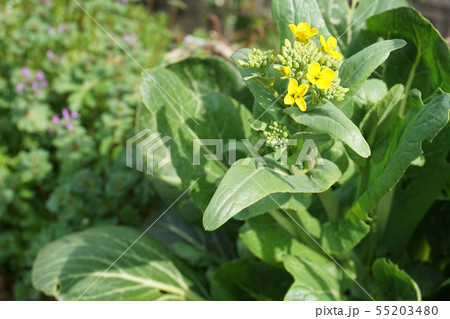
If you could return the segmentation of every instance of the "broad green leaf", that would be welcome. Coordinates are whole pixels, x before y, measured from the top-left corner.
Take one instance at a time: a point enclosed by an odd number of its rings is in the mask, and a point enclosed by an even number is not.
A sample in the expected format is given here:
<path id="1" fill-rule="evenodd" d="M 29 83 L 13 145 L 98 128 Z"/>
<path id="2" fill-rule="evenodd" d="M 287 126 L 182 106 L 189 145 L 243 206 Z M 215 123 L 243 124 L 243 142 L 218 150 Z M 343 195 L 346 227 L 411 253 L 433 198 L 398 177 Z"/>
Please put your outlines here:
<path id="1" fill-rule="evenodd" d="M 367 20 L 367 26 L 371 30 L 386 38 L 402 38 L 408 41 L 408 46 L 392 55 L 386 66 L 385 76 L 388 86 L 392 86 L 400 81 L 405 85 L 408 92 L 412 87 L 420 90 L 425 98 L 432 96 L 439 87 L 446 92 L 450 92 L 450 53 L 449 46 L 439 33 L 428 20 L 424 19 L 420 13 L 411 7 L 403 7 L 381 13 Z"/>
<path id="2" fill-rule="evenodd" d="M 349 4 L 348 0 L 317 0 L 319 6 L 324 19 L 326 23 L 328 29 L 333 36 L 338 39 L 338 44 L 342 49 L 346 47 L 347 32 L 346 32 L 349 26 L 348 23 L 350 11 Z"/>
<path id="3" fill-rule="evenodd" d="M 419 263 L 413 266 L 413 267 L 408 269 L 408 273 L 411 277 L 417 284 L 419 287 L 422 297 L 427 300 L 440 300 L 431 295 L 445 282 L 446 277 L 442 274 L 437 266 L 431 264 Z"/>
<path id="4" fill-rule="evenodd" d="M 334 276 L 320 265 L 304 257 L 298 257 L 287 255 L 283 258 L 285 268 L 295 279 L 294 284 L 291 286 L 284 299 L 287 301 L 336 301 L 342 300 L 338 278 Z"/>
<path id="5" fill-rule="evenodd" d="M 305 257 L 318 264 L 325 266 L 329 263 L 329 271 L 335 271 L 335 265 L 326 257 L 313 250 L 297 239 L 293 235 L 283 228 L 269 215 L 263 215 L 248 220 L 240 229 L 239 236 L 247 247 L 255 256 L 272 265 L 279 267 L 283 266 L 283 257 L 287 254 L 300 257 Z M 317 228 L 320 236 L 320 225 L 317 219 L 311 217 L 309 222 L 304 220 L 300 221 L 305 229 L 309 232 L 311 231 L 317 235 Z M 294 228 L 298 228 L 298 232 L 302 232 L 301 228 L 293 223 Z M 291 216 L 293 217 L 297 214 L 290 212 Z M 289 222 L 291 217 L 286 216 Z"/>
<path id="6" fill-rule="evenodd" d="M 178 214 L 170 211 L 164 214 L 152 228 L 151 234 L 155 238 L 160 241 L 174 253 L 174 254 L 187 263 L 193 266 L 204 266 L 217 265 L 224 261 L 235 257 L 234 245 L 223 232 L 219 231 L 213 232 L 206 232 L 192 223 L 187 222 Z M 163 212 L 157 212 L 160 214 Z"/>
<path id="7" fill-rule="evenodd" d="M 375 78 L 373 79 L 368 79 L 363 85 L 354 97 L 355 103 L 359 103 L 365 105 L 373 105 L 383 98 L 387 93 L 388 89 L 384 81 Z"/>
<path id="8" fill-rule="evenodd" d="M 270 266 L 262 262 L 255 260 L 237 259 L 226 263 L 216 270 L 211 279 L 211 292 L 213 300 L 230 301 L 255 300 L 259 301 L 282 300 L 284 293 L 292 282 L 290 276 L 284 271 Z"/>
<path id="9" fill-rule="evenodd" d="M 148 236 L 142 236 L 118 261 L 117 259 L 142 233 L 129 227 L 109 226 L 90 229 L 86 231 L 69 235 L 49 244 L 42 249 L 37 257 L 32 270 L 32 282 L 34 287 L 42 292 L 59 300 L 115 300 L 165 300 L 169 299 L 188 300 L 199 300 L 203 299 L 193 290 L 196 286 L 193 279 L 185 273 L 186 267 L 181 265 L 167 250 L 162 244 Z"/>
<path id="10" fill-rule="evenodd" d="M 291 175 L 287 172 L 279 164 L 268 158 L 264 158 L 267 165 L 258 162 L 253 159 L 239 160 L 227 171 L 218 188 L 205 211 L 203 218 L 203 224 L 206 230 L 213 230 L 219 227 L 242 210 L 248 207 L 262 199 L 275 193 L 317 193 L 325 191 L 340 179 L 341 174 L 337 166 L 328 160 L 324 160 L 325 165 L 319 165 L 312 169 L 307 171 L 301 176 L 297 176 Z"/>
<path id="11" fill-rule="evenodd" d="M 377 79 L 368 79 L 358 91 L 353 99 L 353 103 L 350 102 L 345 104 L 341 109 L 346 116 L 352 120 L 358 127 L 368 110 L 372 107 L 383 97 L 388 93 L 388 89 L 384 81 Z"/>
<path id="12" fill-rule="evenodd" d="M 380 200 L 386 194 L 396 185 L 412 162 L 423 153 L 422 148 L 422 143 L 425 139 L 431 142 L 441 129 L 445 127 L 449 119 L 450 101 L 450 94 L 438 93 L 433 100 L 408 117 L 404 121 L 401 131 L 396 129 L 389 139 L 382 139 L 381 144 L 387 147 L 376 148 L 370 160 L 370 173 L 368 185 L 365 191 L 351 207 L 344 218 L 340 219 L 338 223 L 332 224 L 328 223 L 323 226 L 323 234 L 322 243 L 327 251 L 341 253 L 349 250 L 356 246 L 369 231 L 368 225 L 364 222 L 369 214 Z M 409 104 L 415 104 L 410 99 Z M 396 134 L 398 130 L 402 134 Z"/>
<path id="13" fill-rule="evenodd" d="M 317 28 L 320 33 L 311 39 L 317 44 L 320 44 L 319 37 L 320 34 L 328 38 L 330 34 L 321 13 L 319 6 L 315 0 L 272 0 L 272 14 L 280 34 L 280 44 L 284 46 L 284 40 L 287 39 L 294 43 L 295 37 L 290 29 L 288 24 L 294 24 L 296 25 L 301 22 L 306 22 L 310 24 L 311 28 Z"/>
<path id="14" fill-rule="evenodd" d="M 436 137 L 432 143 L 424 143 L 423 147 L 425 163 L 423 167 L 413 166 L 409 167 L 403 179 L 396 188 L 392 204 L 391 212 L 383 233 L 381 237 L 382 252 L 396 252 L 403 251 L 414 232 L 432 204 L 441 193 L 447 182 L 450 175 L 450 165 L 447 158 L 450 151 L 450 127 L 448 124 Z"/>
<path id="15" fill-rule="evenodd" d="M 301 193 L 297 194 L 285 193 L 276 193 L 264 198 L 237 214 L 234 218 L 238 220 L 247 220 L 251 218 L 265 213 L 271 210 L 283 208 L 284 209 L 289 209 L 297 211 L 305 211 L 311 202 L 312 196 L 309 194 L 305 194 Z"/>
<path id="16" fill-rule="evenodd" d="M 404 95 L 404 87 L 400 84 L 399 84 L 391 88 L 391 89 L 380 101 L 367 112 L 360 125 L 361 130 L 371 145 L 376 140 L 378 140 L 388 134 L 397 118 L 398 114 L 400 103 Z"/>
<path id="17" fill-rule="evenodd" d="M 166 68 L 175 73 L 183 82 L 186 87 L 195 92 L 196 96 L 205 95 L 213 91 L 224 94 L 232 97 L 236 100 L 245 105 L 251 105 L 253 101 L 250 91 L 246 86 L 239 73 L 231 63 L 219 58 L 214 57 L 202 58 L 197 58 L 193 57 L 169 66 Z"/>
<path id="18" fill-rule="evenodd" d="M 149 122 L 152 115 L 156 117 L 158 125 L 158 132 L 165 136 L 173 137 L 166 145 L 171 148 L 172 163 L 181 179 L 185 189 L 192 185 L 194 181 L 199 179 L 189 190 L 189 194 L 199 208 L 203 211 L 214 192 L 216 180 L 222 177 L 228 167 L 223 161 L 206 160 L 204 155 L 214 156 L 217 150 L 215 146 L 209 147 L 198 141 L 201 139 L 220 139 L 224 140 L 245 138 L 250 135 L 250 128 L 247 121 L 251 116 L 249 111 L 240 103 L 220 93 L 213 92 L 200 96 L 184 86 L 182 82 L 173 72 L 160 68 L 156 68 L 148 71 L 149 76 L 144 73 L 144 82 L 141 87 L 141 91 L 147 112 L 141 111 L 139 116 L 144 116 Z M 194 158 L 200 158 L 200 165 L 194 165 Z M 194 143 L 199 147 L 199 152 L 194 153 Z M 145 119 L 140 124 L 145 125 Z"/>
<path id="19" fill-rule="evenodd" d="M 349 92 L 346 93 L 344 101 L 337 103 L 337 106 L 342 106 L 349 102 L 354 95 L 355 95 L 372 73 L 376 69 L 388 58 L 391 52 L 404 46 L 406 42 L 402 40 L 388 40 L 386 41 L 378 42 L 357 53 L 344 61 L 339 71 L 339 76 L 341 80 L 340 84 L 342 87 L 349 88 Z"/>
<path id="20" fill-rule="evenodd" d="M 366 158 L 371 155 L 369 146 L 358 129 L 351 120 L 346 117 L 343 113 L 330 102 L 326 102 L 325 104 L 318 106 L 307 112 L 302 112 L 296 107 L 287 108 L 284 112 L 293 118 L 298 123 L 312 128 L 318 131 L 327 133 L 345 143 L 361 156 Z"/>
<path id="21" fill-rule="evenodd" d="M 399 7 L 408 6 L 408 2 L 405 0 L 378 0 L 374 1 L 372 0 L 360 0 L 358 6 L 355 11 L 353 15 L 353 24 L 352 29 L 357 30 L 365 26 L 365 21 L 370 17 L 388 10 Z"/>
<path id="22" fill-rule="evenodd" d="M 151 154 L 147 154 L 146 160 L 154 163 L 158 163 L 164 160 L 168 154 L 170 158 L 169 161 L 163 166 L 158 168 L 156 165 L 153 169 L 153 174 L 150 179 L 155 191 L 161 199 L 169 205 L 175 201 L 182 193 L 184 191 L 181 180 L 176 171 L 171 160 L 171 156 L 166 145 L 162 144 Z M 143 107 L 139 107 L 136 111 L 136 122 L 137 133 L 145 128 L 149 129 L 153 132 L 157 132 L 157 127 L 156 118 L 152 116 L 141 116 L 140 112 L 147 112 Z"/>
<path id="23" fill-rule="evenodd" d="M 412 301 L 421 301 L 421 293 L 418 286 L 410 276 L 396 265 L 390 261 L 384 258 L 380 258 L 375 261 L 372 268 L 374 278 L 377 284 L 376 289 L 373 293 L 375 300 Z"/>

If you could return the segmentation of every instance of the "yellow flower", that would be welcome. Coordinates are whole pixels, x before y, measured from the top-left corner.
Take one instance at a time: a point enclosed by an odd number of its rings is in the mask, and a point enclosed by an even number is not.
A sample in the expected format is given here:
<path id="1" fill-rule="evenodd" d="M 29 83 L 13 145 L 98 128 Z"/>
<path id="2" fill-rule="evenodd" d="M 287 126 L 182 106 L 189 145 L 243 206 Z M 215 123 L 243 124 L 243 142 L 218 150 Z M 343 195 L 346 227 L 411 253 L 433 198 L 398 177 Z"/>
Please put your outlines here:
<path id="1" fill-rule="evenodd" d="M 330 87 L 331 83 L 335 76 L 335 72 L 332 70 L 327 68 L 323 70 L 321 70 L 320 64 L 316 62 L 310 64 L 308 69 L 307 78 L 312 84 L 317 86 L 320 89 L 327 89 Z"/>
<path id="2" fill-rule="evenodd" d="M 291 71 L 289 67 L 285 66 L 282 68 L 282 72 L 287 78 L 291 73 Z"/>
<path id="3" fill-rule="evenodd" d="M 326 42 L 324 36 L 320 35 L 320 43 L 321 41 L 323 51 L 330 55 L 332 58 L 339 59 L 341 56 L 342 55 L 338 52 L 333 49 L 337 46 L 337 39 L 332 36 L 329 37 L 327 41 Z"/>
<path id="4" fill-rule="evenodd" d="M 293 79 L 292 77 L 289 81 L 288 88 L 288 93 L 285 97 L 284 99 L 284 103 L 291 106 L 295 104 L 296 104 L 302 112 L 306 111 L 307 106 L 305 101 L 303 97 L 307 92 L 309 88 L 309 84 L 301 84 L 299 87 L 297 80 Z"/>
<path id="5" fill-rule="evenodd" d="M 300 22 L 297 26 L 294 24 L 290 24 L 289 26 L 291 30 L 294 34 L 299 42 L 303 43 L 310 38 L 317 34 L 318 34 L 318 30 L 315 28 L 311 28 L 309 24 L 305 22 Z"/>

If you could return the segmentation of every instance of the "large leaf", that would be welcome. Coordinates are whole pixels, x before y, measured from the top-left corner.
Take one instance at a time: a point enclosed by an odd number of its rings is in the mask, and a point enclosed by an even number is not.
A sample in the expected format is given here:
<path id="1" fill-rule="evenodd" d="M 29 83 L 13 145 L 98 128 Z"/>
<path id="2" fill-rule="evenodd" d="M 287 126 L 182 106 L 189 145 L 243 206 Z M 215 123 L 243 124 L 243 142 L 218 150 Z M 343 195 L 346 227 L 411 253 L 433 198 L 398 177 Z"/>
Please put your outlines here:
<path id="1" fill-rule="evenodd" d="M 152 228 L 152 236 L 160 241 L 167 247 L 177 256 L 185 262 L 194 266 L 207 266 L 220 264 L 222 262 L 235 257 L 234 245 L 223 232 L 219 231 L 213 232 L 205 232 L 203 229 L 185 221 L 177 213 L 169 211 L 162 217 L 157 222 Z"/>
<path id="2" fill-rule="evenodd" d="M 387 87 L 384 81 L 377 79 L 368 79 L 358 91 L 353 99 L 353 103 L 348 103 L 341 108 L 344 114 L 354 122 L 358 127 L 367 112 L 372 107 L 383 97 L 385 96 L 388 91 Z"/>
<path id="3" fill-rule="evenodd" d="M 264 158 L 267 165 L 258 162 L 253 159 L 249 160 L 239 160 L 226 173 L 205 212 L 203 218 L 203 224 L 206 230 L 213 230 L 219 227 L 242 210 L 246 208 L 271 194 L 278 193 L 319 193 L 325 191 L 340 179 L 341 173 L 335 164 L 325 159 L 325 165 L 319 165 L 312 169 L 307 171 L 303 176 L 297 176 L 291 175 L 282 168 L 279 164 L 268 158 Z"/>
<path id="4" fill-rule="evenodd" d="M 400 84 L 391 88 L 391 90 L 373 107 L 367 112 L 360 125 L 361 130 L 371 145 L 376 140 L 378 140 L 390 132 L 393 125 L 398 115 L 400 103 L 404 95 L 404 87 Z"/>
<path id="5" fill-rule="evenodd" d="M 143 236 L 116 262 L 117 258 L 142 234 L 136 230 L 126 227 L 111 226 L 90 229 L 86 231 L 69 235 L 49 244 L 42 249 L 37 257 L 32 270 L 32 281 L 35 288 L 59 300 L 125 300 L 162 300 L 171 299 L 192 300 L 203 299 L 193 291 L 195 287 L 193 280 L 185 274 L 185 266 L 181 266 L 162 244 L 148 236 Z"/>
<path id="6" fill-rule="evenodd" d="M 205 95 L 213 91 L 230 96 L 245 105 L 251 105 L 253 101 L 250 91 L 246 86 L 239 73 L 231 63 L 219 58 L 211 57 L 206 58 L 190 58 L 167 67 L 169 70 L 174 72 L 183 82 L 186 87 L 195 92 L 196 96 Z"/>
<path id="7" fill-rule="evenodd" d="M 144 103 L 148 113 L 140 112 L 140 116 L 148 117 L 156 116 L 159 133 L 173 138 L 168 144 L 171 148 L 172 163 L 185 188 L 189 187 L 194 181 L 199 180 L 189 190 L 189 194 L 199 208 L 203 210 L 209 201 L 214 191 L 216 180 L 222 177 L 228 167 L 223 161 L 206 160 L 204 155 L 213 156 L 217 151 L 215 146 L 209 147 L 199 143 L 198 139 L 220 139 L 225 140 L 249 137 L 250 129 L 247 121 L 251 116 L 249 111 L 240 103 L 220 93 L 212 92 L 205 95 L 198 95 L 193 91 L 185 87 L 182 82 L 173 72 L 160 68 L 156 68 L 148 71 L 149 76 L 144 73 L 144 81 L 141 88 Z M 200 165 L 194 165 L 194 155 L 200 157 Z M 194 152 L 195 142 L 200 147 L 200 154 Z"/>
<path id="8" fill-rule="evenodd" d="M 365 22 L 368 18 L 372 16 L 397 7 L 408 6 L 408 2 L 405 0 L 378 0 L 374 1 L 370 0 L 360 0 L 358 6 L 355 11 L 353 15 L 353 24 L 352 28 L 356 30 L 361 28 L 365 26 Z"/>
<path id="9" fill-rule="evenodd" d="M 284 293 L 292 282 L 290 277 L 285 271 L 270 266 L 262 262 L 255 260 L 237 259 L 223 265 L 214 272 L 211 281 L 211 293 L 214 300 L 238 301 L 247 300 L 269 301 L 270 300 L 282 300 Z"/>
<path id="10" fill-rule="evenodd" d="M 316 0 L 272 0 L 272 14 L 280 34 L 280 41 L 281 45 L 284 45 L 284 40 L 289 39 L 293 44 L 295 37 L 290 29 L 288 24 L 294 24 L 296 25 L 301 22 L 307 22 L 313 27 L 317 28 L 320 34 L 328 38 L 330 35 Z M 311 39 L 317 44 L 320 44 L 319 36 L 317 35 Z"/>
<path id="11" fill-rule="evenodd" d="M 303 194 L 281 193 L 271 194 L 271 197 L 266 197 L 245 209 L 236 215 L 234 218 L 238 220 L 247 220 L 251 218 L 265 213 L 271 210 L 276 209 L 289 209 L 294 210 L 297 212 L 301 212 L 305 211 L 310 204 L 312 199 L 311 194 Z"/>
<path id="12" fill-rule="evenodd" d="M 327 258 L 313 250 L 298 240 L 290 233 L 283 228 L 269 215 L 264 215 L 250 219 L 240 228 L 239 235 L 244 243 L 255 256 L 272 265 L 280 267 L 283 263 L 283 257 L 287 254 L 300 257 L 304 256 L 314 262 L 325 266 L 327 263 L 331 263 L 330 271 L 335 265 Z M 315 233 L 314 228 L 318 226 L 313 223 L 318 220 L 311 220 L 309 224 L 306 221 L 302 223 L 304 228 Z M 293 223 L 294 228 L 298 228 L 298 232 L 304 231 Z M 296 215 L 295 213 L 291 213 L 292 217 Z M 290 222 L 290 218 L 286 216 L 287 220 Z"/>
<path id="13" fill-rule="evenodd" d="M 411 109 L 412 114 L 406 118 L 400 130 L 394 130 L 389 139 L 384 139 L 380 142 L 383 147 L 376 148 L 370 162 L 370 175 L 368 185 L 365 191 L 352 206 L 343 218 L 333 224 L 328 223 L 323 226 L 323 234 L 322 243 L 329 252 L 340 253 L 350 250 L 362 240 L 369 230 L 368 226 L 364 221 L 384 195 L 388 193 L 399 181 L 411 163 L 423 153 L 421 146 L 424 140 L 432 141 L 439 132 L 447 123 L 449 119 L 450 101 L 450 94 L 438 93 L 434 99 L 415 113 L 415 109 Z M 410 105 L 414 104 L 414 100 L 409 100 Z"/>
<path id="14" fill-rule="evenodd" d="M 382 258 L 375 261 L 372 269 L 374 278 L 377 284 L 376 290 L 373 292 L 374 296 L 377 300 L 414 301 L 421 301 L 421 293 L 419 287 L 407 273 L 399 269 L 397 265 L 394 264 L 390 261 L 384 258 Z"/>
<path id="15" fill-rule="evenodd" d="M 423 147 L 424 153 L 423 155 L 425 163 L 423 166 L 411 166 L 406 173 L 404 178 L 395 191 L 390 215 L 383 233 L 381 237 L 381 242 L 383 253 L 388 252 L 399 252 L 404 250 L 415 230 L 424 217 L 427 211 L 445 186 L 450 175 L 450 164 L 447 157 L 450 151 L 450 127 L 448 124 L 431 143 L 424 143 Z"/>
<path id="16" fill-rule="evenodd" d="M 337 108 L 330 102 L 327 102 L 322 105 L 317 106 L 308 112 L 302 112 L 296 107 L 287 108 L 284 112 L 293 118 L 298 123 L 312 128 L 321 132 L 325 132 L 338 139 L 341 140 L 349 146 L 362 157 L 366 157 L 370 156 L 370 150 L 369 146 L 362 135 L 360 131 L 351 120 L 346 117 L 344 113 Z"/>
<path id="17" fill-rule="evenodd" d="M 420 13 L 411 7 L 403 7 L 381 13 L 368 19 L 366 23 L 369 29 L 376 32 L 386 38 L 402 38 L 408 41 L 408 46 L 393 55 L 386 65 L 385 77 L 389 86 L 392 86 L 400 81 L 407 86 L 407 91 L 411 88 L 416 88 L 422 92 L 425 99 L 435 93 L 438 87 L 442 88 L 445 92 L 450 92 L 450 51 L 448 45 L 439 33 L 428 20 L 424 19 Z"/>
<path id="18" fill-rule="evenodd" d="M 315 263 L 307 258 L 287 255 L 284 258 L 284 265 L 287 271 L 294 277 L 295 281 L 285 296 L 285 300 L 292 301 L 292 300 L 301 301 L 337 301 L 342 299 L 338 278 L 331 274 L 319 264 Z"/>
<path id="19" fill-rule="evenodd" d="M 380 42 L 374 44 L 357 53 L 344 61 L 339 71 L 339 76 L 341 79 L 341 86 L 349 89 L 345 96 L 345 100 L 336 104 L 337 106 L 341 106 L 349 102 L 350 99 L 355 95 L 372 73 L 376 69 L 389 57 L 389 53 L 404 46 L 406 42 L 402 40 L 388 40 Z"/>

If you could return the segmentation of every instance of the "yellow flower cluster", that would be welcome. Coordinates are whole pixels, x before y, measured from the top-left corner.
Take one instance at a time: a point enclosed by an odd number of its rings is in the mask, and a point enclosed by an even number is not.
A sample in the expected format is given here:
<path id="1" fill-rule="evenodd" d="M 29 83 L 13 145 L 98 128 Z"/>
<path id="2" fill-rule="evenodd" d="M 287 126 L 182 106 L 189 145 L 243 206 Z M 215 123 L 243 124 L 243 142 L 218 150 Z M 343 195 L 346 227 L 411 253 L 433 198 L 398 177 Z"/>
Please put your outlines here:
<path id="1" fill-rule="evenodd" d="M 321 48 L 308 40 L 319 33 L 316 28 L 311 28 L 307 22 L 302 22 L 297 25 L 292 24 L 288 25 L 295 36 L 296 41 L 293 46 L 288 39 L 278 58 L 282 65 L 275 68 L 283 74 L 285 78 L 289 78 L 287 93 L 284 99 L 284 104 L 291 106 L 296 105 L 304 112 L 307 108 L 306 102 L 304 96 L 311 90 L 318 92 L 317 96 L 324 98 L 332 98 L 338 100 L 342 100 L 344 95 L 348 90 L 339 86 L 338 70 L 342 62 L 340 53 L 335 50 L 337 43 L 337 39 L 331 36 L 326 40 L 324 36 L 320 35 Z M 319 91 L 315 90 L 316 87 Z"/>

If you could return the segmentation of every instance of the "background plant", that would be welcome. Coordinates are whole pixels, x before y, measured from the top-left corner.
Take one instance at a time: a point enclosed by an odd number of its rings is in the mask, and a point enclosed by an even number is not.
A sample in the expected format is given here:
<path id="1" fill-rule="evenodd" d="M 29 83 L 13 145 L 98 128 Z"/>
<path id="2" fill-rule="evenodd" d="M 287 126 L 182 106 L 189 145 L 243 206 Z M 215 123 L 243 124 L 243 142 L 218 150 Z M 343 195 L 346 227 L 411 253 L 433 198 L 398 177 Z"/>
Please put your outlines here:
<path id="1" fill-rule="evenodd" d="M 38 299 L 42 296 L 30 286 L 30 270 L 37 252 L 46 244 L 66 234 L 96 225 L 113 225 L 117 224 L 138 225 L 158 204 L 153 201 L 154 190 L 150 182 L 131 170 L 127 170 L 124 164 L 124 143 L 133 133 L 135 110 L 141 102 L 138 90 L 141 70 L 134 62 L 124 57 L 123 51 L 72 1 L 2 1 L 0 17 L 0 137 L 2 141 L 0 150 L 0 274 L 14 284 L 14 299 Z M 148 15 L 139 7 L 119 1 L 93 1 L 82 1 L 89 13 L 101 24 L 147 67 L 157 65 L 168 47 L 171 35 L 164 29 L 168 18 L 163 14 Z"/>
<path id="2" fill-rule="evenodd" d="M 365 300 L 373 297 L 378 300 L 412 300 L 445 298 L 448 291 L 448 235 L 445 230 L 449 177 L 449 106 L 448 83 L 450 54 L 448 46 L 429 22 L 402 1 L 383 1 L 360 17 L 369 3 L 364 1 L 351 7 L 341 0 L 338 13 L 329 1 L 298 0 L 294 1 L 273 1 L 273 15 L 280 33 L 280 48 L 288 38 L 293 44 L 294 36 L 289 28 L 290 23 L 307 22 L 325 36 L 336 35 L 344 61 L 339 69 L 340 85 L 349 89 L 342 101 L 313 103 L 313 108 L 303 113 L 299 108 L 279 106 L 275 96 L 284 94 L 288 82 L 281 73 L 268 68 L 269 85 L 259 77 L 266 78 L 238 64 L 240 76 L 231 64 L 215 59 L 189 59 L 165 68 L 158 67 L 147 71 L 167 92 L 145 77 L 141 89 L 144 104 L 137 113 L 137 129 L 153 127 L 163 134 L 173 137 L 171 148 L 172 164 L 159 171 L 153 180 L 159 190 L 170 189 L 165 195 L 174 198 L 187 188 L 191 202 L 176 208 L 178 214 L 170 212 L 117 263 L 89 291 L 85 289 L 142 233 L 133 229 L 115 226 L 96 228 L 67 236 L 46 246 L 36 259 L 33 270 L 33 283 L 36 288 L 59 299 L 142 299 L 293 300 Z M 325 166 L 283 168 L 273 158 L 273 151 L 268 147 L 261 152 L 269 163 L 269 167 L 256 164 L 227 166 L 227 162 L 203 161 L 201 166 L 192 166 L 192 140 L 199 138 L 241 139 L 258 137 L 251 124 L 266 110 L 259 120 L 268 124 L 281 123 L 301 143 L 307 139 L 313 139 L 325 161 Z M 249 50 L 240 50 L 232 58 L 248 64 Z M 319 248 L 316 241 L 345 269 L 346 273 Z M 216 230 L 210 233 L 199 230 L 201 217 L 206 230 Z M 355 277 L 368 294 L 349 277 Z M 202 154 L 215 151 L 205 147 Z M 168 92 L 175 101 L 166 99 Z M 188 113 L 200 124 L 195 124 Z M 349 27 L 349 32 L 339 37 Z"/>

